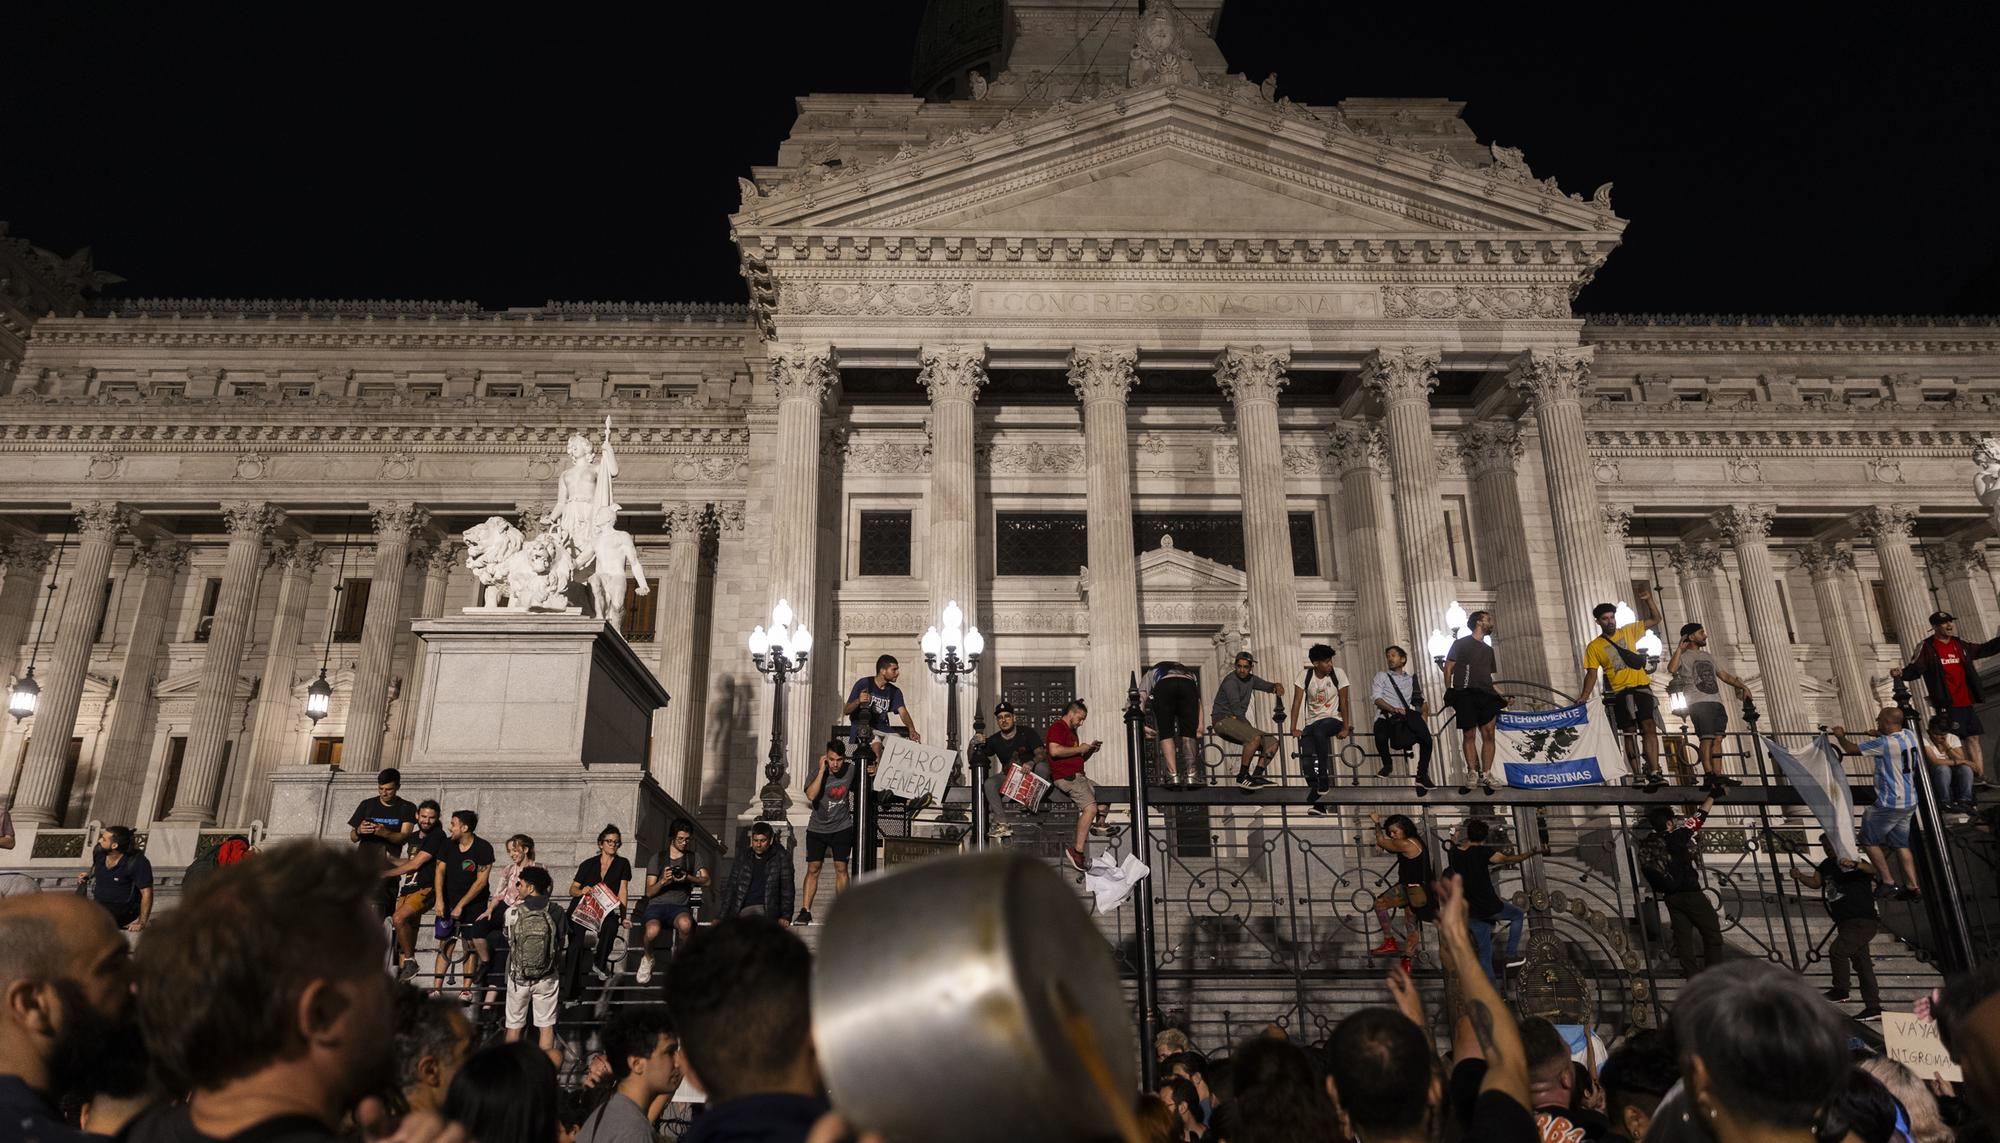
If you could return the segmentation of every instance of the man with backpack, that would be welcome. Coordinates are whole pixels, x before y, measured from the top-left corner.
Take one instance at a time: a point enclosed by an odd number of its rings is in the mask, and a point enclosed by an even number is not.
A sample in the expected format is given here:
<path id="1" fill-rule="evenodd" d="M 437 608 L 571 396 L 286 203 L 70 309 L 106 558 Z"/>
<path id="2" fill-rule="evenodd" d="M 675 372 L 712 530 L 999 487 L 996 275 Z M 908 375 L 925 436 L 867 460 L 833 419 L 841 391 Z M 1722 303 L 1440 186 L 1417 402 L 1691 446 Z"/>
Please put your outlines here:
<path id="1" fill-rule="evenodd" d="M 1724 947 L 1717 913 L 1705 894 L 1695 862 L 1695 833 L 1703 827 L 1717 797 L 1712 791 L 1696 810 L 1685 818 L 1677 817 L 1671 807 L 1656 804 L 1646 814 L 1653 831 L 1640 840 L 1637 848 L 1640 868 L 1645 880 L 1669 911 L 1676 955 L 1685 978 L 1692 978 L 1701 967 L 1711 967 L 1721 961 Z M 1702 963 L 1696 961 L 1694 936 L 1699 931 L 1703 948 Z"/>
<path id="2" fill-rule="evenodd" d="M 558 1011 L 558 978 L 565 921 L 553 907 L 551 875 L 541 866 L 530 866 L 520 872 L 521 901 L 508 912 L 506 923 L 509 941 L 505 1011 L 506 1041 L 519 1042 L 532 1014 L 542 1051 L 552 1053 L 555 1048 L 555 1028 Z"/>
<path id="3" fill-rule="evenodd" d="M 1649 618 L 1620 626 L 1617 622 L 1615 603 L 1599 603 L 1591 613 L 1601 632 L 1586 647 L 1584 658 L 1586 670 L 1578 702 L 1588 702 L 1596 687 L 1600 672 L 1604 675 L 1606 705 L 1625 744 L 1628 759 L 1635 756 L 1633 737 L 1643 736 L 1644 754 L 1640 768 L 1646 784 L 1656 786 L 1665 780 L 1659 769 L 1659 739 L 1656 702 L 1652 693 L 1648 655 L 1636 649 L 1638 641 L 1662 618 L 1649 588 L 1639 588 L 1636 597 Z"/>

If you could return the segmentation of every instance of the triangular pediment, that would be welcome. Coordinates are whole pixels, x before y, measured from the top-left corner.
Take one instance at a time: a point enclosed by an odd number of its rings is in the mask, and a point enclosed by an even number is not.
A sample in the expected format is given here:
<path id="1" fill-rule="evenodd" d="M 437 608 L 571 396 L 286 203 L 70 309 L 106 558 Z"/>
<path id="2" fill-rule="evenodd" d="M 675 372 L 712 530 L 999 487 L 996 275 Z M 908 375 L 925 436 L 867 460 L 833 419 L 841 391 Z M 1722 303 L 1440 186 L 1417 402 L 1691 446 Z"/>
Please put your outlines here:
<path id="1" fill-rule="evenodd" d="M 1106 233 L 1125 236 L 1263 235 L 1323 238 L 1476 235 L 1564 236 L 1614 241 L 1624 226 L 1604 201 L 1563 194 L 1514 163 L 1470 166 L 1440 150 L 1421 151 L 1294 108 L 1245 97 L 1241 87 L 1135 89 L 962 131 L 884 160 L 844 169 L 801 168 L 755 197 L 732 219 L 739 236 L 820 231 L 1017 235 Z"/>
<path id="2" fill-rule="evenodd" d="M 1141 554 L 1137 562 L 1137 578 L 1141 592 L 1223 590 L 1240 593 L 1247 588 L 1247 575 L 1243 571 L 1175 547 L 1171 537 L 1166 535 L 1158 546 Z"/>

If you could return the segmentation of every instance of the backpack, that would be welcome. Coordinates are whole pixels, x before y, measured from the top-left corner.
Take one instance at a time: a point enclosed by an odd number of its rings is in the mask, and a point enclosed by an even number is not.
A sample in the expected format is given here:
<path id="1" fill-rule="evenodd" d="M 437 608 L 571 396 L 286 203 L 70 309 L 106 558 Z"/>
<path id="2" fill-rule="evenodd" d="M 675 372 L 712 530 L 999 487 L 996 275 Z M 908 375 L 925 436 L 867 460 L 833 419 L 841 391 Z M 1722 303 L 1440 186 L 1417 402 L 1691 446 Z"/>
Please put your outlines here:
<path id="1" fill-rule="evenodd" d="M 191 892 L 221 867 L 235 864 L 247 857 L 250 851 L 248 839 L 241 835 L 232 835 L 217 843 L 201 850 L 187 868 L 183 878 L 183 893 Z"/>
<path id="2" fill-rule="evenodd" d="M 547 978 L 556 972 L 561 958 L 561 929 L 553 911 L 547 908 L 519 908 L 509 939 L 508 973 L 511 979 L 523 982 L 532 982 Z"/>
<path id="3" fill-rule="evenodd" d="M 1660 832 L 1653 832 L 1640 839 L 1637 846 L 1637 853 L 1640 870 L 1649 886 L 1655 893 L 1663 896 L 1678 891 L 1683 888 L 1675 874 L 1673 855 L 1667 843 L 1667 835 Z"/>

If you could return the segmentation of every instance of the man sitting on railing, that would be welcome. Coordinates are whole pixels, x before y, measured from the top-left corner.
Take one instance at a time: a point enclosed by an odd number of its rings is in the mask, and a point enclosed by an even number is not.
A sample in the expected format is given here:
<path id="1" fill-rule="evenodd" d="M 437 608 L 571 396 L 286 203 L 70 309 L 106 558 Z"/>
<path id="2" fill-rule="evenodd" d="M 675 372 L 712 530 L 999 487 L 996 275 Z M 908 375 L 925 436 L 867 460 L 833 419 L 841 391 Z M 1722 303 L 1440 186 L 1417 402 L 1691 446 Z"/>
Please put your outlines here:
<path id="1" fill-rule="evenodd" d="M 1316 799 L 1330 792 L 1335 739 L 1346 739 L 1352 736 L 1348 678 L 1333 663 L 1335 652 L 1330 645 L 1318 643 L 1308 650 L 1309 667 L 1300 687 L 1293 691 L 1291 715 L 1293 724 L 1298 730 L 1301 771 Z M 1316 801 L 1312 812 L 1323 815 L 1331 812 L 1331 805 Z"/>
<path id="2" fill-rule="evenodd" d="M 1377 776 L 1386 777 L 1392 774 L 1392 751 L 1416 749 L 1415 783 L 1420 797 L 1428 793 L 1432 784 L 1429 769 L 1433 751 L 1433 739 L 1425 720 L 1430 712 L 1419 683 L 1406 668 L 1408 657 L 1403 647 L 1392 645 L 1384 650 L 1387 669 L 1376 673 L 1371 684 L 1371 700 L 1376 712 L 1373 734 L 1381 764 Z"/>
<path id="3" fill-rule="evenodd" d="M 1000 792 L 1010 765 L 1032 766 L 1036 749 L 1042 745 L 1040 736 L 1032 729 L 1019 725 L 1015 710 L 1010 703 L 1000 702 L 993 707 L 997 729 L 991 736 L 981 731 L 972 737 L 970 747 L 976 761 L 983 760 L 988 770 L 985 789 L 991 824 L 988 837 L 996 839 L 1011 836 L 1011 828 L 1000 817 L 1007 802 Z"/>
<path id="4" fill-rule="evenodd" d="M 1088 716 L 1086 704 L 1081 699 L 1072 699 L 1062 717 L 1048 727 L 1045 746 L 1036 752 L 1037 761 L 1046 752 L 1051 783 L 1078 806 L 1079 817 L 1073 846 L 1065 847 L 1065 858 L 1073 868 L 1081 872 L 1088 864 L 1088 840 L 1091 833 L 1108 834 L 1107 809 L 1098 802 L 1094 785 L 1084 773 L 1086 760 L 1102 748 L 1102 740 L 1080 741 L 1077 731 Z"/>
<path id="5" fill-rule="evenodd" d="M 1927 724 L 1923 745 L 1935 797 L 1941 809 L 1959 813 L 1970 813 L 1975 809 L 1974 796 L 1976 773 L 1966 745 L 1959 735 L 1952 732 L 1950 720 L 1938 716 Z"/>
<path id="6" fill-rule="evenodd" d="M 1274 694 L 1282 702 L 1287 693 L 1284 685 L 1265 680 L 1253 673 L 1255 658 L 1246 650 L 1235 657 L 1232 672 L 1222 678 L 1213 699 L 1210 722 L 1216 733 L 1229 742 L 1243 747 L 1237 784 L 1241 790 L 1250 791 L 1274 784 L 1264 773 L 1268 760 L 1276 756 L 1280 744 L 1277 736 L 1263 731 L 1248 719 L 1250 704 L 1255 693 Z"/>
<path id="7" fill-rule="evenodd" d="M 1910 825 L 1917 803 L 1916 772 L 1922 764 L 1922 745 L 1915 731 L 1905 726 L 1903 710 L 1890 705 L 1877 713 L 1878 736 L 1857 745 L 1848 738 L 1842 726 L 1831 727 L 1832 736 L 1844 752 L 1874 757 L 1874 802 L 1862 816 L 1861 840 L 1879 876 L 1878 896 L 1894 895 L 1899 900 L 1912 901 L 1920 899 L 1920 887 L 1910 840 Z M 1899 888 L 1889 880 L 1891 872 L 1884 848 L 1897 852 L 1905 880 Z"/>

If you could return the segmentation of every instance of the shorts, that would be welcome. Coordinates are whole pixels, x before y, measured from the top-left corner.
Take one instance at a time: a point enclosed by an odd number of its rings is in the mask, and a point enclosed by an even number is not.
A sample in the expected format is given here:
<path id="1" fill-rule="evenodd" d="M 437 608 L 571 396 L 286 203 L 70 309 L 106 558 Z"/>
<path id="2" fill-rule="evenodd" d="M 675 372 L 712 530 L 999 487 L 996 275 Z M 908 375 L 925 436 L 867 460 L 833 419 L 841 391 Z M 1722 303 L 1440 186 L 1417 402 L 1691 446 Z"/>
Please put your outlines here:
<path id="1" fill-rule="evenodd" d="M 1472 688 L 1455 688 L 1449 695 L 1448 700 L 1461 730 L 1473 730 L 1481 728 L 1495 721 L 1504 706 L 1501 695 L 1495 691 Z"/>
<path id="2" fill-rule="evenodd" d="M 663 928 L 671 928 L 678 916 L 691 913 L 691 906 L 685 902 L 672 902 L 656 900 L 647 905 L 642 918 L 642 923 L 659 922 Z"/>
<path id="3" fill-rule="evenodd" d="M 1906 849 L 1910 847 L 1910 825 L 1914 812 L 1914 807 L 1895 809 L 1872 805 L 1864 812 L 1861 831 L 1861 840 L 1864 846 L 1880 846 L 1897 849 Z"/>
<path id="4" fill-rule="evenodd" d="M 1607 694 L 1605 702 L 1619 731 L 1638 730 L 1643 722 L 1657 721 L 1657 705 L 1654 695 L 1649 689 L 1634 688 Z"/>
<path id="5" fill-rule="evenodd" d="M 481 906 L 477 909 L 469 908 L 460 915 L 456 933 L 469 939 L 485 939 L 503 927 L 503 920 L 498 917 L 479 918 L 485 907 Z"/>
<path id="6" fill-rule="evenodd" d="M 507 982 L 505 1006 L 505 1027 L 509 1029 L 523 1029 L 528 1026 L 531 1007 L 534 1026 L 538 1028 L 554 1027 L 557 1021 L 559 991 L 557 974 L 533 981 L 517 981 L 510 978 Z"/>
<path id="7" fill-rule="evenodd" d="M 1162 681 L 1152 690 L 1149 699 L 1159 735 L 1162 739 L 1193 738 L 1200 724 L 1199 691 L 1197 683 L 1191 679 L 1173 678 Z"/>
<path id="8" fill-rule="evenodd" d="M 1257 728 L 1242 717 L 1230 715 L 1213 720 L 1213 727 L 1217 734 L 1227 741 L 1240 746 L 1257 742 L 1261 744 L 1274 736 Z M 1264 749 L 1275 750 L 1275 743 Z"/>
<path id="9" fill-rule="evenodd" d="M 1066 778 L 1054 780 L 1053 786 L 1082 809 L 1089 810 L 1097 805 L 1095 785 L 1081 772 Z"/>
<path id="10" fill-rule="evenodd" d="M 851 860 L 857 841 L 857 828 L 851 828 L 831 835 L 806 831 L 805 859 L 809 863 L 821 862 L 830 856 L 835 863 L 844 864 Z"/>
<path id="11" fill-rule="evenodd" d="M 1721 738 L 1725 733 L 1728 719 L 1727 708 L 1719 703 L 1703 702 L 1690 705 L 1688 709 L 1689 718 L 1698 739 L 1705 740 Z"/>
<path id="12" fill-rule="evenodd" d="M 412 915 L 420 915 L 430 910 L 435 894 L 435 886 L 426 886 L 404 894 L 398 899 L 397 911 Z"/>
<path id="13" fill-rule="evenodd" d="M 1951 733 L 1955 734 L 1968 743 L 1983 737 L 1984 731 L 1983 725 L 1975 709 L 1970 707 L 1954 707 L 1942 713 L 1937 717 L 1947 723 Z"/>

